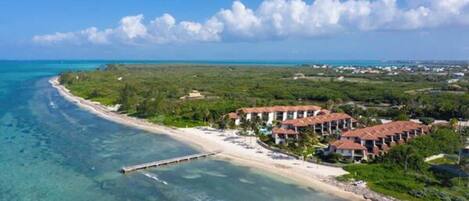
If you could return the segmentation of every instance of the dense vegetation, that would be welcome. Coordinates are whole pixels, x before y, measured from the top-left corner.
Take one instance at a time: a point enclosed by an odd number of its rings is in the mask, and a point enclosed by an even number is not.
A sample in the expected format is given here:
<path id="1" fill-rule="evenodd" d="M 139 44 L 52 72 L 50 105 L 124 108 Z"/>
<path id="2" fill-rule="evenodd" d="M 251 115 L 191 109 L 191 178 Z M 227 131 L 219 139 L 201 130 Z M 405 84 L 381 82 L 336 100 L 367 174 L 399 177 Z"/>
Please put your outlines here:
<path id="1" fill-rule="evenodd" d="M 145 65 L 108 65 L 107 68 L 90 72 L 70 72 L 62 74 L 61 80 L 74 94 L 109 105 L 120 104 L 120 111 L 133 115 L 151 119 L 152 121 L 181 127 L 188 126 L 202 125 L 219 121 L 223 115 L 238 108 L 248 106 L 259 106 L 281 104 L 317 104 L 336 110 L 340 110 L 339 106 L 350 101 L 371 105 L 376 105 L 384 103 L 397 106 L 406 106 L 391 111 L 379 109 L 375 115 L 392 117 L 402 115 L 417 117 L 431 117 L 441 119 L 448 119 L 454 117 L 469 118 L 469 93 L 438 93 L 434 94 L 422 93 L 407 93 L 424 88 L 434 88 L 443 89 L 447 84 L 417 75 L 393 76 L 397 81 L 388 76 L 360 75 L 360 81 L 336 81 L 333 77 L 319 80 L 315 79 L 293 79 L 294 74 L 301 73 L 306 76 L 315 76 L 325 70 L 306 67 L 229 66 L 183 65 Z M 179 99 L 193 90 L 198 90 L 204 95 L 204 99 Z"/>
<path id="2" fill-rule="evenodd" d="M 353 178 L 367 181 L 368 185 L 372 190 L 404 200 L 456 200 L 460 201 L 469 200 L 469 178 L 464 178 L 452 172 L 443 171 L 438 165 L 431 165 L 425 162 L 423 158 L 433 155 L 443 153 L 453 154 L 458 152 L 465 137 L 449 129 L 438 129 L 430 134 L 422 137 L 418 137 L 409 143 L 392 148 L 388 154 L 370 164 L 352 165 L 343 168 L 351 173 L 340 179 L 348 179 Z M 455 169 L 460 168 L 456 165 L 451 165 Z"/>

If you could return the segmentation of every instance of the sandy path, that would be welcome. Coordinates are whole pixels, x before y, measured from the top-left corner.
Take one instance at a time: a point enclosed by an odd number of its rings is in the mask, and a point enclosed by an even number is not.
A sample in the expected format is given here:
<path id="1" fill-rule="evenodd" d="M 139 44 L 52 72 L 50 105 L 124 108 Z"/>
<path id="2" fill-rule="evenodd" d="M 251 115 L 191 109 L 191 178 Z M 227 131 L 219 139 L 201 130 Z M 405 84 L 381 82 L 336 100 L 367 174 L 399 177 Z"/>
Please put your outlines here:
<path id="1" fill-rule="evenodd" d="M 63 86 L 59 84 L 58 77 L 53 77 L 49 81 L 65 99 L 96 115 L 114 122 L 140 129 L 158 134 L 164 134 L 183 142 L 201 151 L 221 151 L 218 157 L 238 165 L 251 167 L 286 177 L 302 185 L 349 200 L 364 200 L 362 196 L 352 193 L 333 185 L 324 182 L 328 177 L 342 175 L 346 173 L 343 169 L 339 168 L 315 164 L 298 160 L 286 155 L 268 150 L 257 144 L 253 137 L 244 137 L 236 135 L 234 130 L 224 131 L 220 131 L 210 128 L 185 128 L 179 129 L 153 124 L 145 120 L 127 116 L 114 112 L 109 108 L 98 103 L 87 100 L 73 95 Z"/>

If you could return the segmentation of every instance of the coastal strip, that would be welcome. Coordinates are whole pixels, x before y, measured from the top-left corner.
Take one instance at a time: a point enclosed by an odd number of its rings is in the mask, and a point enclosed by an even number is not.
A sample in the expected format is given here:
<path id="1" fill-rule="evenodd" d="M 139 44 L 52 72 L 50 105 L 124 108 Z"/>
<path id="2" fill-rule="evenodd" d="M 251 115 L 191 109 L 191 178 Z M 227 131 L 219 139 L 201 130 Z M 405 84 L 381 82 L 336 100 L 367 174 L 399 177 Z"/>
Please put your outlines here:
<path id="1" fill-rule="evenodd" d="M 330 182 L 333 177 L 339 176 L 347 173 L 343 169 L 336 167 L 332 167 L 306 162 L 281 153 L 274 152 L 263 147 L 257 144 L 255 139 L 251 137 L 244 137 L 236 135 L 233 131 L 220 131 L 209 128 L 172 128 L 151 123 L 143 119 L 128 116 L 124 114 L 120 114 L 105 106 L 99 103 L 84 99 L 73 95 L 69 90 L 59 83 L 59 77 L 57 76 L 48 80 L 51 84 L 59 93 L 63 97 L 67 100 L 88 111 L 100 117 L 120 124 L 154 133 L 167 135 L 177 140 L 187 144 L 201 152 L 211 152 L 220 151 L 217 157 L 237 165 L 249 167 L 264 171 L 287 178 L 303 186 L 312 188 L 346 200 L 365 200 L 362 194 L 352 193 L 343 188 Z"/>

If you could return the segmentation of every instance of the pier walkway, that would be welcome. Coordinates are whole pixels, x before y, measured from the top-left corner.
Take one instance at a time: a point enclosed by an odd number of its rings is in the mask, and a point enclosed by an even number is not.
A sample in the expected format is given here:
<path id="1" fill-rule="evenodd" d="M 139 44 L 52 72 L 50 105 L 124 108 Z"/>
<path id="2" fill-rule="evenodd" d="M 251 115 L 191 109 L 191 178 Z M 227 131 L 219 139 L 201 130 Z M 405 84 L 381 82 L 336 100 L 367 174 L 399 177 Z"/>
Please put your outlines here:
<path id="1" fill-rule="evenodd" d="M 186 162 L 192 160 L 201 159 L 199 158 L 204 158 L 215 155 L 221 152 L 222 151 L 218 151 L 214 152 L 210 152 L 185 156 L 173 158 L 171 159 L 162 160 L 146 163 L 136 165 L 132 166 L 122 167 L 121 172 L 125 174 L 131 172 L 144 169 L 155 167 L 163 166 L 182 162 Z"/>

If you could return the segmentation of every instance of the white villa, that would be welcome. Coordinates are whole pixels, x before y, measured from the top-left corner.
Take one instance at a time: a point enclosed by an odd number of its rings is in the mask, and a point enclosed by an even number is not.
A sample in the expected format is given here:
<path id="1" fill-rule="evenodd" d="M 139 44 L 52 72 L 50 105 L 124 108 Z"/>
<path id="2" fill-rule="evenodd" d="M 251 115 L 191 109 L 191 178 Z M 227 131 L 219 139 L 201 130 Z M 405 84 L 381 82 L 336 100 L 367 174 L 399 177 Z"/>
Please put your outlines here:
<path id="1" fill-rule="evenodd" d="M 426 125 L 420 124 L 410 121 L 397 121 L 349 131 L 345 132 L 341 135 L 340 139 L 330 144 L 326 152 L 326 154 L 334 152 L 341 154 L 344 158 L 348 158 L 355 161 L 366 160 L 371 157 L 371 158 L 386 152 L 392 147 L 398 144 L 403 144 L 416 137 L 427 133 L 429 129 Z"/>
<path id="2" fill-rule="evenodd" d="M 335 133 L 342 131 L 352 130 L 356 125 L 356 120 L 347 114 L 343 113 L 332 113 L 328 114 L 323 114 L 302 118 L 286 120 L 281 123 L 281 127 L 272 129 L 272 136 L 274 139 L 276 144 L 280 144 L 284 143 L 288 141 L 297 141 L 300 137 L 300 133 L 303 132 L 309 128 L 316 133 L 323 135 L 327 135 Z"/>
<path id="3" fill-rule="evenodd" d="M 314 116 L 321 114 L 326 114 L 330 111 L 321 109 L 321 107 L 313 105 L 305 105 L 303 106 L 281 106 L 263 107 L 243 108 L 239 109 L 234 113 L 229 113 L 229 118 L 234 120 L 236 125 L 241 125 L 241 119 L 243 118 L 247 120 L 252 120 L 255 116 L 259 117 L 262 121 L 268 125 L 272 125 L 275 120 L 279 122 L 287 120 L 295 119 L 299 119 Z"/>

